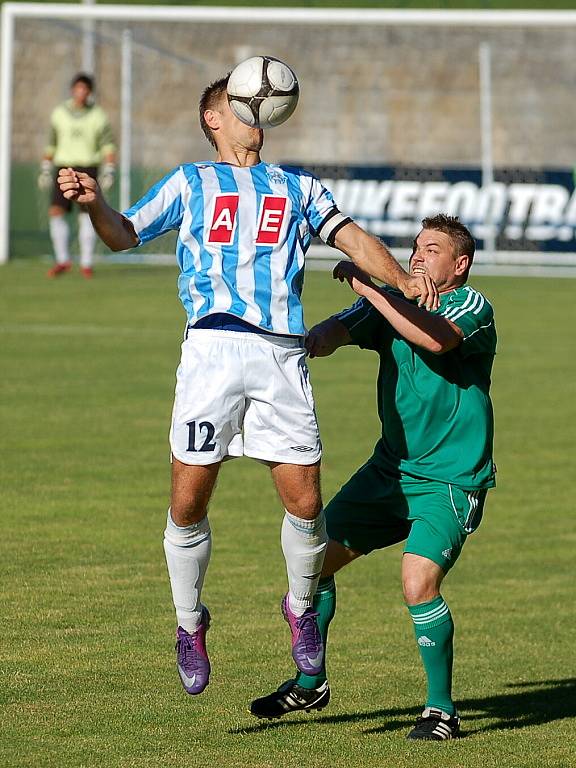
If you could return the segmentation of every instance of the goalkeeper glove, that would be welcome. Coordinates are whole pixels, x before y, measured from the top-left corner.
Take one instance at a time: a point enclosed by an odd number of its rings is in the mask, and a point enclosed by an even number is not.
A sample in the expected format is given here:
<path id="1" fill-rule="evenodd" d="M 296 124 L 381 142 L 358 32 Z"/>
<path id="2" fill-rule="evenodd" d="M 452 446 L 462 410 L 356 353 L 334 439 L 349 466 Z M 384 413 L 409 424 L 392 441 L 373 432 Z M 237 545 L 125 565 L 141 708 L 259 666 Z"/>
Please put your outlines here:
<path id="1" fill-rule="evenodd" d="M 37 179 L 38 188 L 43 191 L 47 191 L 52 187 L 53 181 L 53 165 L 51 161 L 47 159 L 41 161 L 40 172 Z"/>
<path id="2" fill-rule="evenodd" d="M 98 182 L 100 186 L 103 191 L 108 191 L 113 185 L 115 177 L 115 167 L 113 163 L 105 163 L 101 168 L 98 177 Z"/>

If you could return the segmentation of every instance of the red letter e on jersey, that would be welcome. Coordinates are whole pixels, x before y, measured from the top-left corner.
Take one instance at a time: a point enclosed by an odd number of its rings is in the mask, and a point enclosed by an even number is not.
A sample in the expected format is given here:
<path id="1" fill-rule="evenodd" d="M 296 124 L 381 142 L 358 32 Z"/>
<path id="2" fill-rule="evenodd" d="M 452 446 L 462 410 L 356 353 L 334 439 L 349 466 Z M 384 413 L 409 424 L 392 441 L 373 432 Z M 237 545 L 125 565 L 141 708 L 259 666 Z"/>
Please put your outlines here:
<path id="1" fill-rule="evenodd" d="M 239 198 L 237 193 L 233 194 L 224 194 L 215 196 L 214 212 L 208 238 L 208 243 L 224 245 L 229 245 L 233 242 Z"/>
<path id="2" fill-rule="evenodd" d="M 276 244 L 278 243 L 283 222 L 287 199 L 284 197 L 269 195 L 263 195 L 257 234 L 256 240 L 256 244 Z"/>

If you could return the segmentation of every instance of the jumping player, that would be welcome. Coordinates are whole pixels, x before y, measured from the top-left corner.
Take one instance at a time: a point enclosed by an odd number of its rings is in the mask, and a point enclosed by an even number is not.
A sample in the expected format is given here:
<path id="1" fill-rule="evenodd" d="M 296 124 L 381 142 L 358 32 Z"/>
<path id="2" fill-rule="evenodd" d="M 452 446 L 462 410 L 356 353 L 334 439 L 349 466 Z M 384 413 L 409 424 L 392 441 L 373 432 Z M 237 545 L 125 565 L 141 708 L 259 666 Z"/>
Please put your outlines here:
<path id="1" fill-rule="evenodd" d="M 188 321 L 177 378 L 170 438 L 172 454 L 172 494 L 163 541 L 177 617 L 177 667 L 185 691 L 199 695 L 208 684 L 210 669 L 205 640 L 211 616 L 201 601 L 201 592 L 210 557 L 211 535 L 207 514 L 208 505 L 223 459 L 245 455 L 267 463 L 285 510 L 281 536 L 288 575 L 288 592 L 281 603 L 284 616 L 291 628 L 293 661 L 304 674 L 316 674 L 322 665 L 323 647 L 312 605 L 327 543 L 319 483 L 321 448 L 304 348 L 305 329 L 300 297 L 304 273 L 304 256 L 314 234 L 346 253 L 366 272 L 394 286 L 432 309 L 438 301 L 436 286 L 427 275 L 409 276 L 384 247 L 339 212 L 329 192 L 310 174 L 301 169 L 267 164 L 260 160 L 263 132 L 240 122 L 229 109 L 226 92 L 227 76 L 207 87 L 200 100 L 200 123 L 207 138 L 216 149 L 216 161 L 180 165 L 154 186 L 124 215 L 107 206 L 94 179 L 71 168 L 60 171 L 59 182 L 63 194 L 89 213 L 98 235 L 113 250 L 132 248 L 172 230 L 178 231 L 176 255 L 180 270 L 179 293 Z"/>

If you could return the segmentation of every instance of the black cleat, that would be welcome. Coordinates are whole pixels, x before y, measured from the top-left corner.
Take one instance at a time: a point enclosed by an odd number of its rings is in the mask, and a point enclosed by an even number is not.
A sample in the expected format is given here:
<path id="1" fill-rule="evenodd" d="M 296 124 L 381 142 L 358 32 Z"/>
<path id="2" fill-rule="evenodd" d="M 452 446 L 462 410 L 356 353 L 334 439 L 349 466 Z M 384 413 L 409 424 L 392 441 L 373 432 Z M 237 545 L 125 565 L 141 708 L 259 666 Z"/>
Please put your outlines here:
<path id="1" fill-rule="evenodd" d="M 297 684 L 293 678 L 282 684 L 277 691 L 267 696 L 253 700 L 250 709 L 251 713 L 259 718 L 275 719 L 294 711 L 302 711 L 321 710 L 330 702 L 330 691 L 327 680 L 315 689 L 306 689 Z"/>
<path id="2" fill-rule="evenodd" d="M 460 735 L 460 719 L 457 714 L 450 716 L 441 709 L 426 707 L 421 716 L 417 718 L 415 726 L 411 732 L 407 735 L 407 739 L 418 740 L 448 740 L 456 738 Z"/>

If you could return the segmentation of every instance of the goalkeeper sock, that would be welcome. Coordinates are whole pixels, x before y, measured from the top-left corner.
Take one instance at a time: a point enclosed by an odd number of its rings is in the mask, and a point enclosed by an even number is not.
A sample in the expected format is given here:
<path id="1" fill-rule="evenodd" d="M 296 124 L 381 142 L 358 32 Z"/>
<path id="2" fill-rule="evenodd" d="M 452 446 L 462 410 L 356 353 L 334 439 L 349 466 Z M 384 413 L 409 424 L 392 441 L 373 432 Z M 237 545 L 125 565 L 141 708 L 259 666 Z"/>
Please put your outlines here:
<path id="1" fill-rule="evenodd" d="M 80 251 L 80 264 L 82 268 L 91 268 L 93 261 L 93 257 L 96 235 L 92 223 L 88 214 L 81 212 L 78 216 L 78 235 Z"/>
<path id="2" fill-rule="evenodd" d="M 69 246 L 69 225 L 64 215 L 50 216 L 49 223 L 49 227 L 55 258 L 58 265 L 66 264 L 70 261 Z"/>

